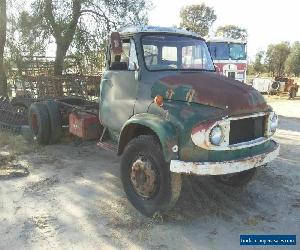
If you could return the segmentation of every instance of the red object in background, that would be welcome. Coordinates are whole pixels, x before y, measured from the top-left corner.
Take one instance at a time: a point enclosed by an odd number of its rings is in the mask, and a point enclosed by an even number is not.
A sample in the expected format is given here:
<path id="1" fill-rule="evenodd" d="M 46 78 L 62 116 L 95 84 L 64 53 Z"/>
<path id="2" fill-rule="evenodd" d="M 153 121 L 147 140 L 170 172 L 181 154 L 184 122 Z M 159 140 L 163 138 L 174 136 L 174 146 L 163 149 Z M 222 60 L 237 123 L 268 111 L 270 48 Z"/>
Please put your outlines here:
<path id="1" fill-rule="evenodd" d="M 113 53 L 117 55 L 121 55 L 123 51 L 122 46 L 122 40 L 120 36 L 120 33 L 118 32 L 113 32 L 112 31 L 111 36 L 110 42 Z"/>
<path id="2" fill-rule="evenodd" d="M 99 120 L 97 116 L 85 113 L 77 112 L 71 112 L 69 116 L 69 131 L 70 133 L 79 137 L 86 140 L 99 139 L 100 137 L 100 128 L 101 128 Z"/>
<path id="3" fill-rule="evenodd" d="M 237 63 L 233 62 L 223 63 L 216 63 L 215 61 L 216 69 L 217 67 L 217 72 L 222 72 L 223 74 L 223 69 L 224 65 L 228 64 L 232 64 L 236 65 L 237 69 L 238 70 L 242 71 L 243 69 L 243 71 L 247 70 L 247 64 L 245 63 Z"/>

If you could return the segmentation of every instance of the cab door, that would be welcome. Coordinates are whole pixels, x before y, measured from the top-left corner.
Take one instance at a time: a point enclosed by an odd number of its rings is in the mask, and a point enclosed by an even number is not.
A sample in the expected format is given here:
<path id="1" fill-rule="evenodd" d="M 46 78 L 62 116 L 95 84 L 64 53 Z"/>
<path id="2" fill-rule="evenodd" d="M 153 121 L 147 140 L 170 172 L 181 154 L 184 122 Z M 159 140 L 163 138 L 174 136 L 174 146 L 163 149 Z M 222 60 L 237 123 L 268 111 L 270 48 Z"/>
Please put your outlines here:
<path id="1" fill-rule="evenodd" d="M 137 98 L 138 82 L 135 78 L 135 71 L 137 68 L 138 62 L 136 53 L 135 44 L 133 39 L 126 39 L 122 41 L 122 54 L 115 55 L 111 50 L 110 55 L 109 68 L 103 76 L 100 91 L 100 120 L 102 125 L 115 132 L 119 132 L 124 124 L 134 113 L 134 106 Z"/>

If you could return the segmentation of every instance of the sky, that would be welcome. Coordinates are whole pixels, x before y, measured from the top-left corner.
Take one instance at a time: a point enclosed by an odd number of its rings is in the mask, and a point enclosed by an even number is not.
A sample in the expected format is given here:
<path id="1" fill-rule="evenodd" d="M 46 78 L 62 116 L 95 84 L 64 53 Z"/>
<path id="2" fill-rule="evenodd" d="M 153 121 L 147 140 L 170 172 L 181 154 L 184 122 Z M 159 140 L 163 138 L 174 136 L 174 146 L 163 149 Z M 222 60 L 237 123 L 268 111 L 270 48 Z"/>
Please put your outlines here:
<path id="1" fill-rule="evenodd" d="M 300 1 L 298 0 L 240 0 L 207 0 L 203 1 L 191 0 L 153 0 L 154 8 L 150 13 L 149 18 L 149 24 L 151 25 L 168 26 L 179 25 L 180 21 L 179 14 L 182 7 L 187 5 L 204 3 L 209 6 L 214 8 L 217 18 L 217 19 L 212 28 L 214 31 L 219 25 L 233 24 L 247 29 L 249 34 L 248 41 L 248 55 L 253 59 L 256 53 L 261 50 L 266 50 L 269 43 L 278 43 L 282 41 L 290 41 L 288 42 L 300 41 Z"/>

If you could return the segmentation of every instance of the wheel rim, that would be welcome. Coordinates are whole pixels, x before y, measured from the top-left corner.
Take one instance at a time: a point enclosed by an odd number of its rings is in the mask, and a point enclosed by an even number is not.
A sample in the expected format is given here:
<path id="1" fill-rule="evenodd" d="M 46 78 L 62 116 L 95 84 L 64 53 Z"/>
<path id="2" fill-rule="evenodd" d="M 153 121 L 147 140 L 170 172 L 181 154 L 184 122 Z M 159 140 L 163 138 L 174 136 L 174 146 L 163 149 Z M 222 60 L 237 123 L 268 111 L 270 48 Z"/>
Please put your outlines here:
<path id="1" fill-rule="evenodd" d="M 156 170 L 150 160 L 144 157 L 139 157 L 134 161 L 133 161 L 131 166 L 130 173 L 130 177 L 131 183 L 136 193 L 144 198 L 149 199 L 150 199 L 155 196 L 157 192 L 159 187 L 158 174 Z"/>

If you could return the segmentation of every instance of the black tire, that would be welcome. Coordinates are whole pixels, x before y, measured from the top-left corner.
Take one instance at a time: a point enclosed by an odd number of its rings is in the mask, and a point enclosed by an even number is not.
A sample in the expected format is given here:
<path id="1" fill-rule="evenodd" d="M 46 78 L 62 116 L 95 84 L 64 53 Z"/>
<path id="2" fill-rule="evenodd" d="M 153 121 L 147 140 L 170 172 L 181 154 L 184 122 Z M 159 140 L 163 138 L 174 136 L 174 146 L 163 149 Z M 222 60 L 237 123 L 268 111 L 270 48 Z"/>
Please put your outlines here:
<path id="1" fill-rule="evenodd" d="M 274 81 L 276 82 L 273 82 L 271 86 L 273 91 L 278 91 L 280 87 L 280 82 Z"/>
<path id="2" fill-rule="evenodd" d="M 62 119 L 60 111 L 60 104 L 54 101 L 47 101 L 46 104 L 48 111 L 50 123 L 50 138 L 49 142 L 52 144 L 58 143 L 60 140 L 63 134 L 62 123 Z"/>
<path id="3" fill-rule="evenodd" d="M 35 139 L 38 143 L 38 144 L 45 145 L 49 144 L 50 134 L 50 121 L 47 106 L 43 103 L 34 103 L 30 106 L 28 118 L 30 127 Z"/>
<path id="4" fill-rule="evenodd" d="M 146 216 L 151 216 L 158 212 L 163 212 L 167 211 L 173 207 L 177 201 L 180 195 L 182 183 L 180 174 L 170 172 L 169 165 L 165 162 L 160 144 L 154 136 L 148 135 L 142 135 L 129 142 L 124 151 L 121 162 L 121 177 L 124 190 L 129 200 L 136 209 Z M 151 165 L 151 169 L 155 175 L 155 187 L 152 193 L 147 197 L 140 195 L 134 185 L 132 179 L 132 174 L 135 172 L 133 168 L 135 162 L 137 162 L 139 157 L 143 157 L 143 161 L 147 161 Z M 143 178 L 144 182 L 148 182 L 148 176 L 144 174 Z"/>
<path id="5" fill-rule="evenodd" d="M 215 178 L 217 181 L 229 186 L 236 187 L 240 187 L 245 185 L 249 183 L 253 178 L 256 172 L 256 168 L 252 168 L 252 169 L 241 172 L 240 173 L 232 174 L 225 175 L 215 176 Z"/>

